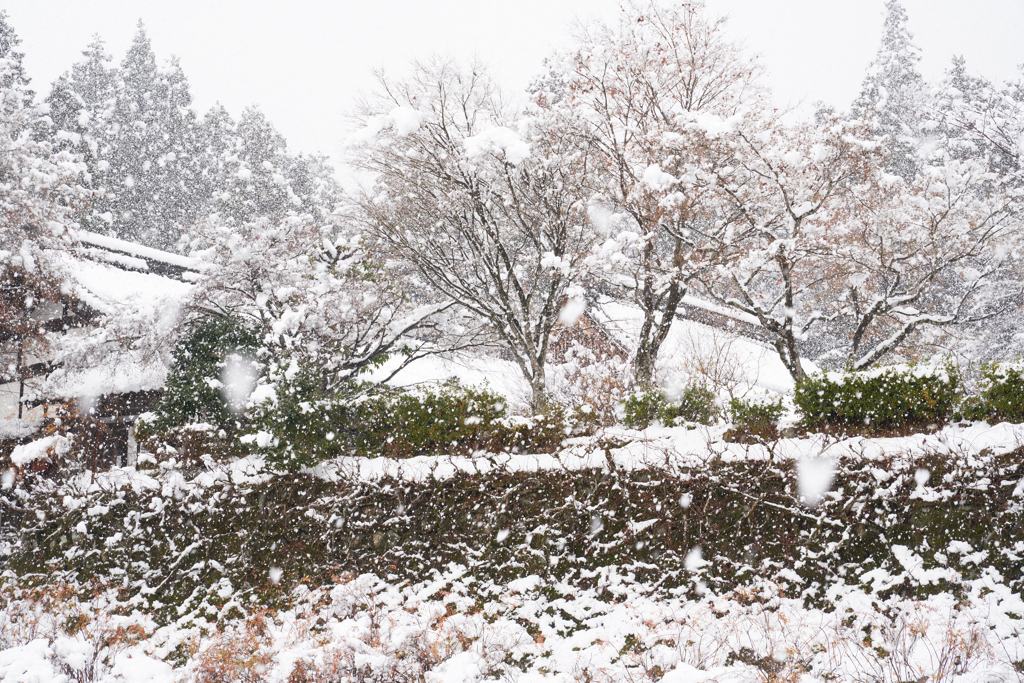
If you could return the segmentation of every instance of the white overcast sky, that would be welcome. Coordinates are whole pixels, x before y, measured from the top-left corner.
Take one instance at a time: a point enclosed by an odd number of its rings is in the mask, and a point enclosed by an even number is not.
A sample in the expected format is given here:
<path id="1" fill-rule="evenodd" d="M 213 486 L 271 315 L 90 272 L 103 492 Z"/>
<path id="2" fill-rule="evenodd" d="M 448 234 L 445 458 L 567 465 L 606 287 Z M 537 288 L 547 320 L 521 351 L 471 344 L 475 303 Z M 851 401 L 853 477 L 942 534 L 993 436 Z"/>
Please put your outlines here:
<path id="1" fill-rule="evenodd" d="M 377 66 L 399 75 L 412 60 L 440 53 L 481 60 L 510 89 L 523 89 L 553 48 L 566 44 L 573 19 L 613 18 L 620 0 L 353 0 L 276 2 L 253 0 L 3 0 L 0 4 L 23 41 L 26 68 L 38 93 L 45 94 L 53 80 L 77 61 L 94 33 L 102 35 L 115 62 L 120 62 L 141 17 L 160 61 L 178 55 L 191 86 L 195 107 L 200 113 L 219 100 L 236 117 L 246 105 L 258 104 L 297 151 L 319 151 L 337 158 L 343 136 L 343 118 L 360 91 L 372 87 L 371 72 Z M 844 109 L 856 94 L 865 71 L 879 44 L 885 0 L 706 0 L 709 12 L 729 16 L 728 34 L 762 57 L 780 105 L 823 100 Z M 938 78 L 954 54 L 965 55 L 969 69 L 999 82 L 1009 77 L 1024 60 L 1024 0 L 904 0 L 917 45 L 923 50 L 922 71 L 927 78 Z"/>

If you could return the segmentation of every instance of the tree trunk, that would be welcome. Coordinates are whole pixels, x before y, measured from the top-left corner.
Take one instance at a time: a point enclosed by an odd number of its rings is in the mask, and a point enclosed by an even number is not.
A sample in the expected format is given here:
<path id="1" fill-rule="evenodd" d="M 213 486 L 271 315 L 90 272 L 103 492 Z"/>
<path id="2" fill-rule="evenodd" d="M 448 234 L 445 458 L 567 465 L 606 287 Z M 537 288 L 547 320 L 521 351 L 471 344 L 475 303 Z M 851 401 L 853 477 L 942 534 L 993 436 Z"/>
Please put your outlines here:
<path id="1" fill-rule="evenodd" d="M 634 361 L 634 379 L 636 387 L 640 390 L 650 388 L 653 383 L 656 363 L 660 348 L 667 336 L 682 300 L 688 288 L 677 281 L 672 283 L 669 290 L 663 299 L 654 296 L 653 292 L 645 292 L 644 303 L 648 305 L 645 314 L 645 319 L 640 332 L 637 351 Z M 655 320 L 660 312 L 660 321 Z M 657 303 L 661 304 L 659 310 Z"/>
<path id="2" fill-rule="evenodd" d="M 657 357 L 658 349 L 653 347 L 649 344 L 642 344 L 638 347 L 634 362 L 634 379 L 635 385 L 638 390 L 644 390 L 649 388 L 653 383 L 655 364 Z"/>
<path id="3" fill-rule="evenodd" d="M 18 343 L 16 369 L 15 371 L 18 378 L 19 384 L 18 409 L 18 418 L 20 421 L 23 417 L 23 408 L 24 388 L 25 380 L 22 366 L 23 356 L 23 343 L 20 337 L 17 339 Z"/>
<path id="4" fill-rule="evenodd" d="M 532 393 L 531 408 L 534 415 L 542 414 L 546 408 L 549 399 L 547 390 L 545 373 L 543 367 L 533 368 L 533 376 L 531 379 L 531 389 Z"/>

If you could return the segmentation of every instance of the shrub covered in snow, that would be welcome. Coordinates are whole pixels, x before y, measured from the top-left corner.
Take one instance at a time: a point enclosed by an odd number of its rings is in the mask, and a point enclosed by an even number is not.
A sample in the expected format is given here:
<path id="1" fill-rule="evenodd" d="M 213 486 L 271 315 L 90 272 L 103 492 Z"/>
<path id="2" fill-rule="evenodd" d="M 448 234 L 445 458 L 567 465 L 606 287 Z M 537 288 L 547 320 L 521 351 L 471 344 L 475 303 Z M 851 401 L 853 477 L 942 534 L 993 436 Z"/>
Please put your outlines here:
<path id="1" fill-rule="evenodd" d="M 984 416 L 991 422 L 1004 421 L 1016 423 L 1024 422 L 1024 363 L 1014 363 L 986 365 L 982 369 L 982 386 L 981 397 Z"/>
<path id="2" fill-rule="evenodd" d="M 951 418 L 962 399 L 962 388 L 960 380 L 950 367 L 916 366 L 889 366 L 874 370 L 848 373 L 825 373 L 810 376 L 797 384 L 793 400 L 802 415 L 802 423 L 809 429 L 832 429 L 837 428 L 863 430 L 912 429 L 944 424 Z"/>
<path id="3" fill-rule="evenodd" d="M 203 423 L 234 431 L 236 418 L 243 407 L 256 372 L 252 365 L 260 340 L 258 332 L 250 325 L 233 317 L 205 317 L 194 321 L 184 336 L 176 345 L 173 352 L 173 365 L 168 376 L 163 397 L 157 411 L 155 426 L 159 429 L 178 427 L 195 423 Z"/>
<path id="4" fill-rule="evenodd" d="M 563 451 L 544 469 L 521 470 L 535 457 L 506 458 L 509 468 L 456 473 L 451 457 L 402 462 L 403 476 L 374 478 L 369 472 L 385 461 L 360 459 L 363 467 L 297 475 L 260 471 L 252 458 L 187 479 L 171 467 L 140 474 L 130 468 L 42 483 L 30 491 L 21 477 L 2 491 L 24 490 L 19 504 L 30 511 L 0 579 L 0 679 L 57 681 L 373 681 L 590 680 L 594 681 L 785 680 L 1009 680 L 1024 658 L 1021 634 L 1024 536 L 1020 451 L 913 454 L 873 447 L 835 457 L 835 481 L 809 511 L 797 462 L 756 457 L 764 446 L 737 447 L 713 464 L 675 454 L 655 468 L 625 458 L 628 449 L 596 440 L 574 448 L 611 456 L 620 466 L 573 468 L 573 452 Z"/>
<path id="5" fill-rule="evenodd" d="M 534 575 L 590 589 L 600 585 L 602 569 L 613 566 L 663 590 L 698 595 L 697 578 L 713 591 L 727 591 L 767 577 L 814 605 L 828 603 L 826 588 L 838 583 L 868 587 L 879 594 L 924 597 L 938 591 L 954 591 L 957 577 L 979 579 L 991 575 L 1017 593 L 1024 584 L 1024 485 L 1021 452 L 991 451 L 977 432 L 960 436 L 951 431 L 928 438 L 930 452 L 921 453 L 921 441 L 900 440 L 857 448 L 853 441 L 832 451 L 829 483 L 808 487 L 806 466 L 780 452 L 819 447 L 816 439 L 790 441 L 770 460 L 765 446 L 715 445 L 719 458 L 685 453 L 679 440 L 664 448 L 646 439 L 627 444 L 607 437 L 582 438 L 552 455 L 425 456 L 397 461 L 383 458 L 341 458 L 301 473 L 267 471 L 255 455 L 191 475 L 167 461 L 143 471 L 130 468 L 76 474 L 59 481 L 20 471 L 0 489 L 0 502 L 24 510 L 17 531 L 0 550 L 0 561 L 24 581 L 60 580 L 83 586 L 96 578 L 115 582 L 123 598 L 163 623 L 278 606 L 297 585 L 320 586 L 339 573 L 374 571 L 395 581 L 416 581 L 454 563 L 480 578 L 501 583 Z M 997 430 L 1003 442 L 1014 429 L 1006 424 Z M 695 563 L 690 554 L 700 545 L 705 559 Z M 972 444 L 963 451 L 948 451 L 957 443 Z"/>
<path id="6" fill-rule="evenodd" d="M 661 390 L 649 389 L 634 393 L 622 403 L 624 424 L 631 427 L 643 429 L 656 421 L 666 426 L 680 426 L 686 423 L 712 424 L 716 418 L 715 394 L 703 384 L 689 384 L 675 397 L 671 397 Z"/>
<path id="7" fill-rule="evenodd" d="M 489 390 L 462 386 L 455 380 L 438 387 L 418 392 L 398 392 L 385 394 L 360 405 L 360 423 L 365 426 L 355 437 L 356 452 L 362 455 L 372 454 L 395 457 L 452 452 L 466 453 L 486 447 L 488 435 L 506 415 L 506 403 L 503 399 Z"/>
<path id="8" fill-rule="evenodd" d="M 349 391 L 326 395 L 320 389 L 315 374 L 300 371 L 293 379 L 279 384 L 273 400 L 264 401 L 254 409 L 249 434 L 242 438 L 243 443 L 265 455 L 268 462 L 283 470 L 315 465 L 329 458 L 344 455 L 403 458 L 421 455 L 468 454 L 479 452 L 521 451 L 550 452 L 558 448 L 567 434 L 564 412 L 553 407 L 547 413 L 530 418 L 514 418 L 508 415 L 506 401 L 488 389 L 463 386 L 456 381 L 415 390 L 400 390 L 377 385 L 353 384 Z"/>
<path id="9" fill-rule="evenodd" d="M 744 442 L 772 441 L 778 438 L 778 422 L 784 412 L 783 402 L 781 396 L 757 393 L 751 395 L 731 399 L 729 403 L 729 414 L 733 427 L 727 434 L 728 439 Z"/>

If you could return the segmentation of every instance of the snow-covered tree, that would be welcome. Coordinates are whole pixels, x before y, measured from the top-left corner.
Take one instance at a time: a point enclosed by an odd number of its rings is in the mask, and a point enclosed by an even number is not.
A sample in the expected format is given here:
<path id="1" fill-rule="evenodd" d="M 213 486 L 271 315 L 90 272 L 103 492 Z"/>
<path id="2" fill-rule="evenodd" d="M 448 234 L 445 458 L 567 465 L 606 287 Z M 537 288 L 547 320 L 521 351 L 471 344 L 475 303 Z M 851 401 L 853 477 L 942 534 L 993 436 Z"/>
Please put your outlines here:
<path id="1" fill-rule="evenodd" d="M 731 138 L 734 155 L 731 171 L 718 177 L 718 188 L 741 218 L 730 238 L 730 258 L 708 279 L 706 290 L 726 304 L 754 317 L 767 332 L 781 360 L 796 381 L 805 377 L 801 347 L 831 315 L 827 304 L 835 298 L 835 287 L 849 276 L 849 263 L 835 257 L 848 241 L 856 217 L 883 182 L 881 145 L 864 125 L 822 114 L 818 123 L 785 124 L 775 115 L 769 114 L 743 121 Z"/>
<path id="2" fill-rule="evenodd" d="M 89 183 L 100 193 L 78 216 L 84 228 L 167 250 L 175 250 L 196 223 L 213 212 L 239 225 L 265 216 L 278 221 L 292 211 L 311 214 L 319 221 L 325 220 L 336 204 L 337 183 L 324 157 L 290 154 L 283 138 L 256 107 L 247 108 L 237 124 L 223 107 L 216 104 L 200 122 L 193 113 L 187 80 L 175 59 L 160 67 L 142 24 L 120 66 L 111 66 L 102 39 L 95 37 L 76 64 L 55 82 L 48 99 L 54 124 L 52 138 L 59 147 L 81 154 L 87 163 Z"/>
<path id="3" fill-rule="evenodd" d="M 199 129 L 202 152 L 203 173 L 209 199 L 209 212 L 216 213 L 224 220 L 240 224 L 264 217 L 279 221 L 290 212 L 310 214 L 317 221 L 325 221 L 336 203 L 337 185 L 333 178 L 333 171 L 322 158 L 289 154 L 285 140 L 258 108 L 252 107 L 245 109 L 237 125 L 223 108 L 217 106 L 208 113 Z"/>
<path id="4" fill-rule="evenodd" d="M 720 267 L 709 288 L 720 300 L 754 317 L 769 334 L 785 366 L 797 381 L 805 375 L 801 358 L 808 356 L 833 367 L 864 370 L 895 354 L 913 359 L 912 344 L 935 340 L 945 327 L 968 325 L 1000 315 L 1018 305 L 1020 292 L 1019 184 L 982 162 L 933 155 L 909 182 L 885 171 L 885 146 L 863 124 L 823 116 L 817 124 L 773 124 L 757 130 L 738 130 L 734 173 L 719 184 L 747 225 L 736 232 L 730 260 Z"/>
<path id="5" fill-rule="evenodd" d="M 9 62 L 0 81 L 0 86 L 5 89 L 16 87 L 22 88 L 30 100 L 34 95 L 29 86 L 29 80 L 24 71 L 23 61 L 24 53 L 17 50 L 22 41 L 9 23 L 6 10 L 0 10 L 0 57 Z"/>
<path id="6" fill-rule="evenodd" d="M 1024 92 L 1019 81 L 1013 81 L 1000 88 L 982 76 L 970 74 L 963 57 L 955 57 L 925 113 L 927 124 L 935 139 L 932 146 L 940 156 L 947 155 L 960 160 L 972 159 L 992 166 L 993 170 L 1006 174 L 1021 174 L 1020 153 L 1021 140 L 1024 135 Z"/>
<path id="7" fill-rule="evenodd" d="M 479 319 L 514 360 L 531 386 L 535 410 L 545 405 L 547 389 L 545 368 L 551 335 L 568 300 L 583 297 L 579 284 L 585 259 L 595 239 L 586 215 L 587 191 L 582 181 L 592 161 L 589 152 L 564 135 L 552 134 L 543 110 L 526 117 L 507 104 L 491 79 L 480 68 L 462 69 L 448 61 L 419 67 L 410 79 L 400 82 L 380 77 L 381 94 L 367 103 L 359 119 L 363 129 L 353 147 L 353 164 L 376 177 L 373 187 L 355 198 L 359 224 L 389 249 L 390 257 L 407 266 L 421 285 L 430 289 L 440 301 L 453 301 Z"/>
<path id="8" fill-rule="evenodd" d="M 970 73 L 963 57 L 954 57 L 942 81 L 916 107 L 920 127 L 914 176 L 897 192 L 882 193 L 870 223 L 862 226 L 858 248 L 873 245 L 857 257 L 857 270 L 863 278 L 844 295 L 851 304 L 839 318 L 848 322 L 852 312 L 857 332 L 844 347 L 844 363 L 853 368 L 867 367 L 879 357 L 916 340 L 930 339 L 940 345 L 958 327 L 957 338 L 983 356 L 1012 354 L 1015 315 L 1000 315 L 1020 308 L 1021 285 L 1019 232 L 1020 186 L 1019 141 L 1024 130 L 1024 107 L 1012 83 L 1000 88 L 982 76 Z M 962 338 L 975 328 L 975 335 L 1002 339 L 1001 349 Z"/>
<path id="9" fill-rule="evenodd" d="M 106 186 L 110 163 L 106 158 L 110 156 L 114 130 L 114 116 L 117 100 L 118 75 L 116 69 L 109 65 L 111 58 L 106 52 L 104 41 L 96 35 L 83 54 L 84 59 L 55 81 L 47 98 L 52 122 L 51 138 L 58 148 L 71 151 L 81 156 L 87 168 L 86 180 L 92 188 L 102 188 Z M 83 208 L 77 217 L 82 227 L 100 233 L 106 233 L 113 219 L 110 200 L 101 193 Z"/>
<path id="10" fill-rule="evenodd" d="M 191 98 L 187 81 L 175 58 L 160 68 L 142 23 L 120 67 L 112 67 L 101 38 L 95 37 L 83 54 L 84 59 L 55 82 L 48 99 L 54 124 L 52 137 L 59 146 L 83 155 L 88 166 L 88 183 L 100 195 L 79 216 L 80 222 L 89 229 L 166 250 L 174 250 L 183 232 L 201 217 L 206 207 L 195 135 L 196 117 L 190 108 Z"/>
<path id="11" fill-rule="evenodd" d="M 870 65 L 860 93 L 853 104 L 851 112 L 854 117 L 870 122 L 876 136 L 887 136 L 891 152 L 886 169 L 906 179 L 912 178 L 917 169 L 916 151 L 921 141 L 921 125 L 927 93 L 924 80 L 916 68 L 920 58 L 920 51 L 912 42 L 913 37 L 907 28 L 908 14 L 898 0 L 888 0 L 881 44 L 875 58 Z"/>
<path id="12" fill-rule="evenodd" d="M 174 58 L 164 68 L 159 67 L 148 37 L 140 21 L 139 29 L 121 65 L 117 103 L 113 121 L 114 131 L 107 160 L 110 165 L 106 180 L 113 211 L 112 229 L 116 236 L 167 250 L 173 249 L 184 231 L 201 217 L 203 206 L 199 192 L 199 170 L 195 144 L 195 116 L 190 108 L 191 98 L 186 77 Z"/>
<path id="13" fill-rule="evenodd" d="M 255 331 L 261 341 L 256 360 L 264 367 L 264 380 L 270 382 L 293 375 L 300 369 L 314 373 L 322 393 L 328 396 L 353 382 L 361 373 L 396 355 L 411 361 L 427 350 L 409 336 L 416 330 L 421 336 L 428 334 L 429 318 L 445 306 L 416 307 L 388 278 L 382 262 L 364 248 L 358 236 L 343 232 L 336 224 L 318 222 L 308 215 L 291 214 L 278 222 L 265 218 L 238 226 L 215 215 L 200 224 L 193 254 L 206 262 L 204 275 L 197 283 L 191 307 L 193 317 L 212 316 L 234 320 Z"/>
<path id="14" fill-rule="evenodd" d="M 590 216 L 615 238 L 602 248 L 600 263 L 591 273 L 640 308 L 644 316 L 634 360 L 635 381 L 641 386 L 651 383 L 656 357 L 692 280 L 717 261 L 731 220 L 711 188 L 712 178 L 730 164 L 731 151 L 716 140 L 746 108 L 769 106 L 756 82 L 760 67 L 723 36 L 724 19 L 708 19 L 700 2 L 671 7 L 651 2 L 625 5 L 616 25 L 598 24 L 578 28 L 576 48 L 551 62 L 552 76 L 539 83 L 538 92 L 564 120 L 564 130 L 589 149 L 594 158 L 587 183 L 594 191 Z"/>
<path id="15" fill-rule="evenodd" d="M 88 196 L 80 184 L 84 167 L 78 158 L 68 152 L 56 152 L 50 143 L 37 134 L 49 126 L 44 107 L 35 104 L 21 67 L 21 55 L 12 49 L 19 42 L 0 13 L 0 75 L 0 229 L 0 347 L 4 356 L 0 368 L 5 381 L 22 380 L 30 373 L 24 365 L 25 352 L 45 343 L 48 332 L 33 315 L 35 309 L 48 301 L 59 301 L 62 293 L 63 270 L 58 253 L 73 245 L 72 219 L 74 207 Z"/>
<path id="16" fill-rule="evenodd" d="M 844 365 L 853 371 L 868 368 L 904 345 L 916 333 L 984 321 L 1017 308 L 1021 291 L 1020 266 L 1024 241 L 1020 228 L 1021 191 L 983 163 L 949 158 L 923 167 L 911 184 L 896 183 L 888 190 L 879 187 L 868 211 L 858 213 L 830 257 L 843 264 L 845 278 L 832 306 L 846 330 L 839 348 Z"/>

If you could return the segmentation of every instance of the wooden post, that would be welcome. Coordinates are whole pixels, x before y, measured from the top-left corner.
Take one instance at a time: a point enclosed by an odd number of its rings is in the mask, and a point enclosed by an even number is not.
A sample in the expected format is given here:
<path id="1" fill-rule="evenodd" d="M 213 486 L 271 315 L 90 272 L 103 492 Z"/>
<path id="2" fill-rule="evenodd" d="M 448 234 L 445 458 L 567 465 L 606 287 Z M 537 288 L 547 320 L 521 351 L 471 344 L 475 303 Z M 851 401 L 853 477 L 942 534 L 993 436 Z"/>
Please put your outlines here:
<path id="1" fill-rule="evenodd" d="M 24 373 L 22 372 L 23 346 L 21 338 L 19 336 L 18 343 L 18 347 L 16 365 L 16 371 L 18 375 L 19 386 L 18 409 L 18 419 L 21 420 L 23 415 L 24 378 Z"/>

